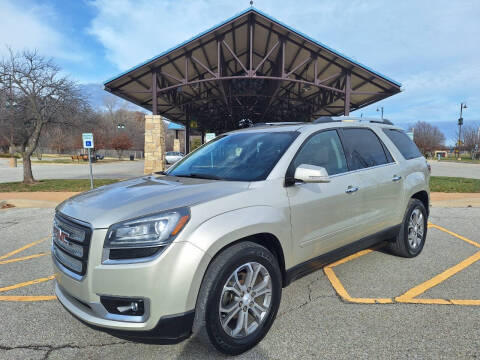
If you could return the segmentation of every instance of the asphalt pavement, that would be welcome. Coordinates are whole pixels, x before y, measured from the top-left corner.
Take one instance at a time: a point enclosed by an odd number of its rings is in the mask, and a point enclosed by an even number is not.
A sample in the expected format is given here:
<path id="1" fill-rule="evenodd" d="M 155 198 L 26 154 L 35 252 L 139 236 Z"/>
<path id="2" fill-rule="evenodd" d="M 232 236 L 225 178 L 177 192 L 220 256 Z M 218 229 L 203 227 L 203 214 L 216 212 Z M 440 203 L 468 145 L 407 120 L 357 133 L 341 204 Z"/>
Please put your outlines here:
<path id="1" fill-rule="evenodd" d="M 398 258 L 387 253 L 381 248 L 359 253 L 303 278 L 284 289 L 280 311 L 272 328 L 264 340 L 252 350 L 237 359 L 470 359 L 480 358 L 480 260 L 480 237 L 477 224 L 480 219 L 480 208 L 432 208 L 430 221 L 437 226 L 429 228 L 425 247 L 421 255 L 413 259 Z M 0 359 L 106 359 L 221 359 L 225 357 L 191 338 L 177 345 L 142 344 L 115 337 L 89 328 L 71 316 L 53 297 L 53 285 L 48 240 L 32 243 L 49 237 L 53 215 L 53 209 L 16 209 L 0 210 L 0 355 Z"/>
<path id="2" fill-rule="evenodd" d="M 32 171 L 35 179 L 39 180 L 44 179 L 87 179 L 90 175 L 88 162 L 76 164 L 32 164 Z M 101 160 L 92 164 L 94 178 L 101 178 L 124 179 L 143 175 L 144 164 L 144 160 L 109 162 L 103 164 Z M 23 166 L 21 165 L 15 168 L 8 167 L 8 159 L 0 159 L 0 182 L 9 182 L 22 181 L 23 177 Z"/>
<path id="3" fill-rule="evenodd" d="M 480 179 L 480 164 L 474 163 L 462 162 L 464 163 L 456 162 L 429 160 L 430 165 L 431 163 L 432 173 L 433 176 L 440 176 L 459 177 Z"/>

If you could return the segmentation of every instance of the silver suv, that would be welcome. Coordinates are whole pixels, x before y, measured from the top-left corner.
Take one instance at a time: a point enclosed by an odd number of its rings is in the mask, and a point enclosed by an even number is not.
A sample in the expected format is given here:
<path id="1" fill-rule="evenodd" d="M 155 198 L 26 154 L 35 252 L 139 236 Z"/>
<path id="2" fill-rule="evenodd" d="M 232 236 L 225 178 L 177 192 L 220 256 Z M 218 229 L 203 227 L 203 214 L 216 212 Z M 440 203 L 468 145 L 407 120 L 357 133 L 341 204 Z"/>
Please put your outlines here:
<path id="1" fill-rule="evenodd" d="M 283 287 L 334 260 L 386 240 L 392 253 L 405 257 L 414 257 L 421 252 L 426 237 L 429 206 L 429 169 L 426 161 L 409 137 L 399 128 L 389 124 L 350 118 L 322 118 L 313 123 L 266 124 L 221 135 L 188 155 L 164 173 L 148 175 L 92 190 L 65 201 L 56 210 L 53 232 L 52 252 L 56 275 L 56 294 L 64 307 L 83 322 L 108 331 L 138 338 L 150 337 L 176 342 L 195 334 L 226 354 L 239 354 L 255 346 L 266 334 L 272 325 L 279 307 Z"/>

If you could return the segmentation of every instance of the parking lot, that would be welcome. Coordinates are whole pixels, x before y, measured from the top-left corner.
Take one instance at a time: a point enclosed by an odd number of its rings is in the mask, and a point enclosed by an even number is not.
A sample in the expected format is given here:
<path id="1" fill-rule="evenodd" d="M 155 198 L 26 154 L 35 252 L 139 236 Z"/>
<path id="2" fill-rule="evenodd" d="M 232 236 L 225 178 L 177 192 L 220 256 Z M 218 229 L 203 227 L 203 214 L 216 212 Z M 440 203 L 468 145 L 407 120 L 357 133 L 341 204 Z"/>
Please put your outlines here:
<path id="1" fill-rule="evenodd" d="M 427 241 L 423 253 L 415 259 L 405 259 L 392 256 L 378 248 L 361 252 L 340 261 L 295 282 L 284 290 L 281 307 L 275 323 L 265 339 L 255 348 L 239 357 L 243 359 L 358 358 L 480 358 L 480 239 L 474 219 L 480 219 L 480 208 L 433 208 Z M 116 358 L 175 359 L 224 358 L 193 339 L 174 345 L 141 344 L 114 337 L 91 329 L 75 319 L 61 307 L 53 295 L 53 274 L 49 253 L 49 236 L 53 209 L 11 209 L 0 211 L 0 306 L 2 319 L 0 323 L 0 359 Z"/>

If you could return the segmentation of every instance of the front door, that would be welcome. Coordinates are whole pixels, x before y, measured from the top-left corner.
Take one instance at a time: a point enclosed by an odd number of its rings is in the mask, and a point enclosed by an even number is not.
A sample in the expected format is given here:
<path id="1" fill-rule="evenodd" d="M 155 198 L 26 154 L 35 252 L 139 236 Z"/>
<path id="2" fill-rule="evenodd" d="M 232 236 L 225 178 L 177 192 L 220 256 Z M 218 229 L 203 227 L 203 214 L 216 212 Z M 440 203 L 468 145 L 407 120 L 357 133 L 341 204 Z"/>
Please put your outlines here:
<path id="1" fill-rule="evenodd" d="M 294 241 L 296 260 L 300 263 L 333 250 L 355 240 L 356 240 L 357 228 L 362 217 L 362 198 L 355 175 L 348 172 L 346 157 L 337 130 L 333 129 L 315 133 L 306 140 L 290 165 L 287 176 L 293 177 L 295 169 L 300 165 L 307 164 L 325 167 L 330 177 L 330 183 L 300 183 L 287 187 L 287 193 L 289 198 L 291 213 L 292 237 Z"/>

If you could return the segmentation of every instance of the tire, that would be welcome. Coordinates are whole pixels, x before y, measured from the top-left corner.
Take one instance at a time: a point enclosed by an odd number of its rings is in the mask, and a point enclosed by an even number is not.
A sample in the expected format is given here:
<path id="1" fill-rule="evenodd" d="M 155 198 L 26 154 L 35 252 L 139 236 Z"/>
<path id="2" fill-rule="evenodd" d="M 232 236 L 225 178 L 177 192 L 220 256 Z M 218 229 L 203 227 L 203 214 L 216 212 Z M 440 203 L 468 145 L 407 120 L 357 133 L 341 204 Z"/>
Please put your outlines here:
<path id="1" fill-rule="evenodd" d="M 201 342 L 211 344 L 220 352 L 230 355 L 238 355 L 252 348 L 263 339 L 269 330 L 275 319 L 281 299 L 282 287 L 282 276 L 277 260 L 273 254 L 264 247 L 252 242 L 243 242 L 232 246 L 221 252 L 210 264 L 203 280 L 197 301 L 193 332 Z M 257 277 L 253 287 L 245 286 L 250 273 L 253 277 L 257 271 Z M 246 314 L 247 321 L 247 331 L 243 325 L 239 332 L 235 334 Z M 262 295 L 255 294 L 255 289 L 259 292 L 268 291 Z M 235 291 L 227 291 L 223 288 L 227 286 Z M 221 304 L 223 310 L 234 309 L 231 311 L 220 311 Z M 264 311 L 252 302 L 256 303 L 262 308 L 268 310 Z M 236 273 L 238 282 L 234 281 Z M 243 290 L 239 285 L 244 286 Z M 257 296 L 252 298 L 248 296 Z"/>
<path id="2" fill-rule="evenodd" d="M 397 236 L 387 245 L 390 252 L 396 255 L 408 258 L 412 258 L 418 256 L 421 252 L 424 246 L 427 233 L 427 219 L 428 217 L 426 209 L 424 205 L 420 200 L 412 198 L 409 202 L 401 228 Z M 418 222 L 414 219 L 420 216 L 421 213 L 421 218 Z M 413 227 L 413 223 L 417 223 L 417 227 Z M 419 237 L 421 229 L 423 231 Z M 409 234 L 411 235 L 409 239 Z"/>

